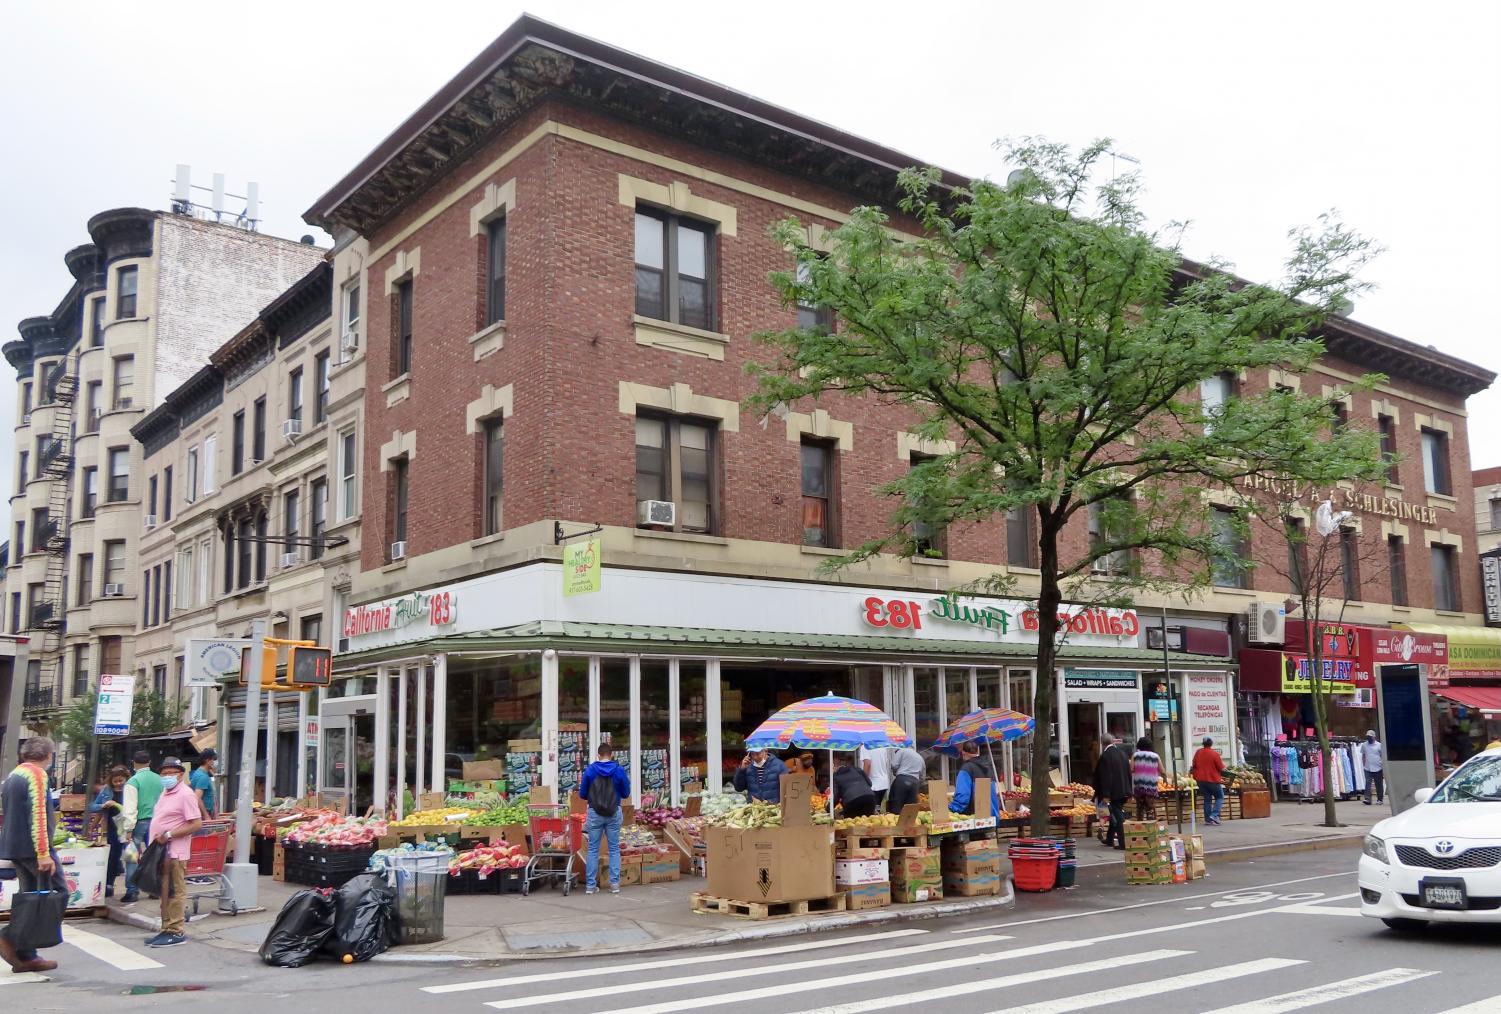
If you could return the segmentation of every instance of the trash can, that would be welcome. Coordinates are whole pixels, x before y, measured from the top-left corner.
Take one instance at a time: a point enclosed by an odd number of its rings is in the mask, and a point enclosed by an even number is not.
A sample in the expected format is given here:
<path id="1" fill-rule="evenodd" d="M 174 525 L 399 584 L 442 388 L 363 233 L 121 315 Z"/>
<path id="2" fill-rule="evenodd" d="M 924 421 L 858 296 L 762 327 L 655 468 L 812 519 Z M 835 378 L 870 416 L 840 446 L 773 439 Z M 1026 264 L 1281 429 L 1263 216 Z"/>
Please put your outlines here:
<path id="1" fill-rule="evenodd" d="M 435 942 L 444 938 L 444 903 L 448 873 L 436 870 L 398 869 L 394 870 L 397 907 L 403 944 L 419 944 Z"/>

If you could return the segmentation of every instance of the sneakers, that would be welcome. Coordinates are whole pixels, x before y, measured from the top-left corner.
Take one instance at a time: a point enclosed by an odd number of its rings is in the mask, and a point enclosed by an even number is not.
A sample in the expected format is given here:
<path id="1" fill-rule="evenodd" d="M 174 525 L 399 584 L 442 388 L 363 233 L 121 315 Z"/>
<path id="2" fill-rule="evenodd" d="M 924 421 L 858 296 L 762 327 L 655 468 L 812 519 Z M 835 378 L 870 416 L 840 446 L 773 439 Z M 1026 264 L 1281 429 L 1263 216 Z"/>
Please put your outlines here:
<path id="1" fill-rule="evenodd" d="M 617 882 L 610 885 L 610 894 L 616 895 L 620 894 L 621 890 L 620 886 Z"/>
<path id="2" fill-rule="evenodd" d="M 187 937 L 183 934 L 174 934 L 163 932 L 146 941 L 147 945 L 155 948 L 175 946 L 183 944 L 187 942 Z"/>
<path id="3" fill-rule="evenodd" d="M 135 890 L 131 889 L 125 892 L 120 899 L 120 904 L 130 904 L 136 902 L 139 898 L 139 892 Z"/>
<path id="4" fill-rule="evenodd" d="M 597 894 L 599 890 L 597 886 L 588 886 L 585 891 L 586 895 L 592 895 Z"/>

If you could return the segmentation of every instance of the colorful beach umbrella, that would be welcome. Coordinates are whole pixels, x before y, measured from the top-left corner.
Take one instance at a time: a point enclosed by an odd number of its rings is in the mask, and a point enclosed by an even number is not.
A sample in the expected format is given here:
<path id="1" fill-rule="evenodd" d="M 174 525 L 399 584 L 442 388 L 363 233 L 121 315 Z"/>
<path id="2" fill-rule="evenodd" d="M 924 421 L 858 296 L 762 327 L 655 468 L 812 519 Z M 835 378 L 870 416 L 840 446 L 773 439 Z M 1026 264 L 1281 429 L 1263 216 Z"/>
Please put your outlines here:
<path id="1" fill-rule="evenodd" d="M 758 727 L 745 741 L 747 750 L 778 750 L 791 748 L 851 751 L 861 748 L 901 747 L 911 745 L 913 739 L 900 725 L 878 708 L 859 700 L 828 694 L 795 703 L 778 711 Z"/>
<path id="2" fill-rule="evenodd" d="M 958 756 L 960 743 L 982 741 L 986 743 L 1011 741 L 1033 733 L 1036 723 L 1032 717 L 1005 708 L 988 708 L 971 712 L 952 722 L 949 726 L 933 743 L 933 749 L 937 752 L 951 756 Z"/>

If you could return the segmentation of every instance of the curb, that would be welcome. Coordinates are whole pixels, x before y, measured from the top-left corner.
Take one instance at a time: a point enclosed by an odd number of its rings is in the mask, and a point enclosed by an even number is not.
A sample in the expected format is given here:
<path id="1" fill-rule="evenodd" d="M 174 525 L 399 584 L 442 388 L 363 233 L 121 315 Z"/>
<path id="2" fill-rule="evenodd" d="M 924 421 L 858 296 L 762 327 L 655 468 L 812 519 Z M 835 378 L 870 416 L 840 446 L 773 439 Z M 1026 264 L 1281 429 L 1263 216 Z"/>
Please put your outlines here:
<path id="1" fill-rule="evenodd" d="M 1342 834 L 1247 846 L 1236 846 L 1211 850 L 1206 849 L 1206 857 L 1216 857 L 1232 861 L 1308 851 L 1317 851 L 1362 844 L 1367 832 L 1363 831 L 1357 834 Z"/>

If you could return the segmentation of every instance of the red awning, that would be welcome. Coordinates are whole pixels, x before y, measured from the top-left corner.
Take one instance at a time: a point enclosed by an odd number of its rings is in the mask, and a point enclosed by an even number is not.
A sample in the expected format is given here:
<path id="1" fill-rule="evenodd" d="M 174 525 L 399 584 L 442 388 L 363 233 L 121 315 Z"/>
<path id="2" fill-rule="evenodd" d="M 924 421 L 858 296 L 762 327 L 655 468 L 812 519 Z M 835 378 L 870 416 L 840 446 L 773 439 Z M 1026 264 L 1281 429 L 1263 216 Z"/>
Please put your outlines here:
<path id="1" fill-rule="evenodd" d="M 1438 695 L 1458 704 L 1488 713 L 1501 714 L 1501 687 L 1463 686 L 1452 685 L 1432 691 Z"/>

